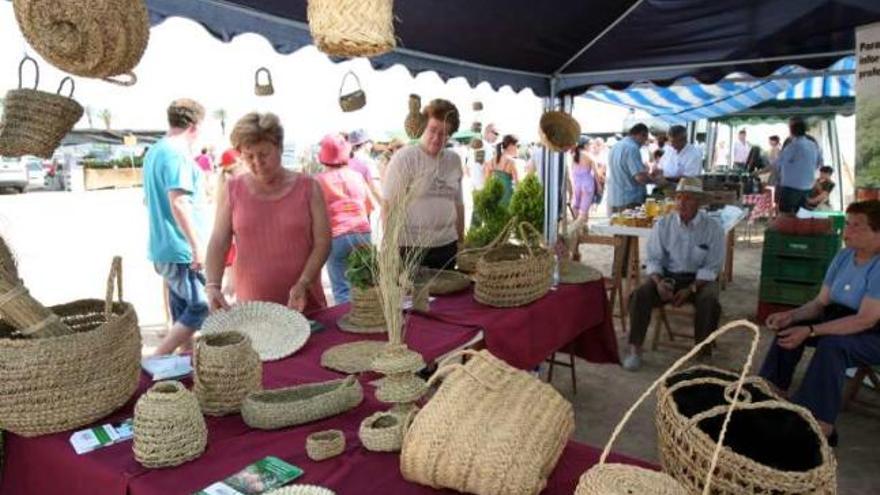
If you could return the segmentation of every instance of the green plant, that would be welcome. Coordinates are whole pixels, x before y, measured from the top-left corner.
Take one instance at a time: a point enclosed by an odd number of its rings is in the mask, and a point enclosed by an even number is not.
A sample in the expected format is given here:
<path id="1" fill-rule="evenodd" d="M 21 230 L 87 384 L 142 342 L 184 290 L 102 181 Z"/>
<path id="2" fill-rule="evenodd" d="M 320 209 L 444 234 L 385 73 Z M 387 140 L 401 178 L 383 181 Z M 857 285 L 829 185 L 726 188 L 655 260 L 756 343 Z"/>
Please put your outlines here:
<path id="1" fill-rule="evenodd" d="M 486 246 L 493 241 L 509 222 L 510 212 L 500 203 L 504 193 L 504 186 L 500 179 L 493 176 L 488 179 L 482 189 L 474 193 L 474 215 L 471 227 L 465 237 L 466 247 L 473 248 Z"/>
<path id="2" fill-rule="evenodd" d="M 345 274 L 346 278 L 352 286 L 361 289 L 367 289 L 376 285 L 375 275 L 378 273 L 377 258 L 377 249 L 371 245 L 362 245 L 354 248 L 349 254 L 346 259 L 346 269 Z"/>
<path id="3" fill-rule="evenodd" d="M 535 174 L 528 174 L 517 186 L 511 199 L 510 208 L 510 214 L 516 217 L 518 222 L 527 222 L 533 225 L 537 231 L 542 232 L 544 225 L 544 191 L 542 186 Z"/>

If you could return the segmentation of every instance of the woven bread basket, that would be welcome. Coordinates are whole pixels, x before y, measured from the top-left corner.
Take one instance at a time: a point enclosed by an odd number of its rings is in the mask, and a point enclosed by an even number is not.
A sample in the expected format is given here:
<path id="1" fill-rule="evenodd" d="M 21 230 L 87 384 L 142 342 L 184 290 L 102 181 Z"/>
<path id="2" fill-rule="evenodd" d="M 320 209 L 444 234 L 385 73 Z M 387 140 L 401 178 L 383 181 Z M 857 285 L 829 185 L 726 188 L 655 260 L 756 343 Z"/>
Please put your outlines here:
<path id="1" fill-rule="evenodd" d="M 196 397 L 179 382 L 173 381 L 162 381 L 152 386 L 137 402 L 135 406 L 133 424 L 133 447 L 135 459 L 145 467 L 152 468 L 170 467 L 179 465 L 199 457 L 204 452 L 207 442 L 207 428 Z"/>
<path id="2" fill-rule="evenodd" d="M 558 152 L 567 150 L 577 145 L 581 130 L 579 123 L 573 117 L 567 113 L 559 111 L 548 111 L 541 116 L 539 126 L 539 134 L 544 145 L 551 150 Z"/>
<path id="3" fill-rule="evenodd" d="M 340 430 L 325 430 L 310 434 L 307 438 L 306 443 L 306 450 L 308 457 L 312 460 L 317 462 L 337 456 L 344 452 L 346 444 L 344 433 Z"/>
<path id="4" fill-rule="evenodd" d="M 343 379 L 251 393 L 245 400 L 240 411 L 245 422 L 253 428 L 264 429 L 277 429 L 307 423 L 339 414 L 349 410 L 360 404 L 363 399 L 363 388 L 353 375 Z"/>
<path id="5" fill-rule="evenodd" d="M 26 56 L 19 65 L 19 88 L 7 91 L 3 107 L 3 118 L 0 124 L 0 155 L 10 157 L 30 155 L 46 158 L 50 158 L 64 137 L 82 116 L 84 111 L 82 106 L 72 98 L 74 90 L 74 82 L 70 77 L 63 78 L 56 94 L 39 91 L 39 68 L 35 60 Z M 24 63 L 31 61 L 36 69 L 33 89 L 23 89 L 23 73 Z M 66 82 L 70 82 L 70 97 L 62 96 L 61 93 Z"/>
<path id="6" fill-rule="evenodd" d="M 393 0 L 309 0 L 307 10 L 309 26 L 313 40 L 318 49 L 331 56 L 348 57 L 371 57 L 390 52 L 396 45 L 393 21 Z"/>
<path id="7" fill-rule="evenodd" d="M 109 82 L 122 85 L 133 85 L 137 78 L 131 71 L 139 62 L 146 48 L 149 37 L 149 16 L 143 0 L 14 0 L 13 5 L 17 21 L 28 43 L 49 63 L 69 73 L 84 77 L 101 78 Z M 125 77 L 117 79 L 112 78 L 120 75 Z"/>
<path id="8" fill-rule="evenodd" d="M 80 300 L 49 308 L 75 333 L 57 337 L 30 339 L 21 338 L 7 322 L 0 320 L 0 428 L 27 437 L 66 431 L 90 424 L 116 410 L 128 401 L 137 388 L 140 375 L 141 339 L 135 310 L 131 304 L 122 302 L 121 260 L 115 257 L 107 285 L 106 300 Z M 118 290 L 119 302 L 112 302 L 114 288 Z"/>
<path id="9" fill-rule="evenodd" d="M 353 112 L 363 108 L 366 104 L 366 94 L 363 90 L 357 74 L 352 71 L 348 71 L 344 76 L 340 85 L 339 96 L 339 104 L 341 109 L 345 112 Z M 343 90 L 345 83 L 349 76 L 353 76 L 357 85 L 357 90 L 343 94 Z"/>
<path id="10" fill-rule="evenodd" d="M 261 389 L 262 377 L 262 365 L 259 356 L 252 347 L 248 337 L 239 333 L 231 331 L 204 335 L 196 341 L 193 353 L 193 365 L 194 371 L 193 392 L 197 398 L 204 414 L 217 416 L 239 412 L 243 401 L 248 394 Z"/>
<path id="11" fill-rule="evenodd" d="M 447 488 L 472 494 L 537 494 L 543 489 L 574 428 L 574 414 L 572 406 L 551 386 L 520 370 L 516 369 L 485 351 L 465 351 L 452 355 L 443 362 L 428 384 L 443 377 L 443 382 L 435 394 L 415 417 L 405 435 L 401 455 L 401 472 L 406 480 L 437 488 Z M 445 364 L 459 359 L 463 354 L 472 357 L 464 364 Z"/>
<path id="12" fill-rule="evenodd" d="M 723 468 L 719 461 L 731 417 L 740 404 L 749 370 L 757 350 L 760 334 L 758 327 L 746 320 L 737 320 L 721 327 L 692 349 L 661 374 L 627 411 L 613 431 L 600 457 L 599 462 L 588 470 L 581 478 L 574 495 L 605 495 L 609 493 L 629 493 L 624 490 L 635 488 L 639 490 L 631 493 L 643 493 L 647 495 L 686 495 L 696 493 L 707 495 L 715 492 L 712 488 L 713 478 L 718 479 L 721 473 L 716 474 L 716 468 Z M 647 397 L 687 361 L 698 354 L 701 350 L 732 329 L 741 326 L 752 332 L 751 345 L 741 372 L 725 391 L 725 397 L 728 403 L 718 409 L 724 416 L 717 444 L 713 444 L 711 454 L 705 465 L 691 473 L 695 478 L 702 478 L 701 489 L 686 488 L 680 479 L 673 478 L 666 467 L 662 473 L 635 466 L 619 464 L 606 464 L 606 460 L 615 441 L 637 408 L 645 401 Z M 741 491 L 736 493 L 753 493 L 746 491 Z M 696 427 L 693 422 L 689 427 Z"/>
<path id="13" fill-rule="evenodd" d="M 519 245 L 506 242 L 513 228 L 513 219 L 508 225 L 490 245 L 477 262 L 474 296 L 478 302 L 495 307 L 514 307 L 528 304 L 544 296 L 549 290 L 552 284 L 554 258 L 548 249 L 544 246 L 542 237 L 530 224 L 523 222 L 519 227 L 523 244 Z M 527 235 L 527 230 L 531 231 L 531 235 Z"/>
<path id="14" fill-rule="evenodd" d="M 829 495 L 837 492 L 835 456 L 810 411 L 779 398 L 762 378 L 750 377 L 746 382 L 742 402 L 733 416 L 727 431 L 728 444 L 721 449 L 716 472 L 711 488 L 712 494 L 729 495 L 744 493 L 772 493 L 782 495 L 806 493 Z M 702 491 L 704 483 L 701 475 L 710 463 L 716 443 L 721 416 L 726 409 L 726 393 L 737 378 L 737 374 L 705 366 L 696 366 L 670 376 L 658 388 L 658 400 L 655 418 L 661 462 L 665 470 L 691 492 Z"/>
<path id="15" fill-rule="evenodd" d="M 271 73 L 267 67 L 260 67 L 255 71 L 254 82 L 254 92 L 256 96 L 270 96 L 274 94 L 274 87 Z M 261 74 L 265 74 L 265 82 L 261 82 L 260 78 Z"/>

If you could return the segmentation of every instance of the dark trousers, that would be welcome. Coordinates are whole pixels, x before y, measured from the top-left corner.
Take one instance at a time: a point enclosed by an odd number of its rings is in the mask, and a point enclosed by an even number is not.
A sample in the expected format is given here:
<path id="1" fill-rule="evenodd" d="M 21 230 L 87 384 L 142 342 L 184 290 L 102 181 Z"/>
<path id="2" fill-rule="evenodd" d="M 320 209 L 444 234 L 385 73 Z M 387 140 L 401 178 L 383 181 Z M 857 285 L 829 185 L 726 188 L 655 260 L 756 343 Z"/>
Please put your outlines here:
<path id="1" fill-rule="evenodd" d="M 806 206 L 811 190 L 799 190 L 787 187 L 782 187 L 780 196 L 779 197 L 779 211 L 783 213 L 796 213 L 800 207 Z"/>
<path id="2" fill-rule="evenodd" d="M 761 376 L 781 389 L 786 391 L 790 388 L 794 372 L 802 356 L 806 346 L 815 346 L 815 352 L 809 364 L 801 386 L 791 398 L 793 402 L 810 410 L 816 419 L 829 424 L 834 424 L 841 405 L 846 369 L 866 365 L 880 365 L 880 329 L 876 328 L 849 335 L 828 335 L 808 339 L 799 348 L 788 350 L 780 347 L 776 338 L 772 343 L 760 371 Z M 797 323 L 797 326 L 822 323 L 854 313 L 851 309 L 836 305 L 830 305 L 822 317 L 814 321 Z"/>
<path id="3" fill-rule="evenodd" d="M 665 304 L 661 299 L 654 281 L 650 279 L 631 294 L 629 306 L 630 326 L 629 342 L 639 348 L 644 342 L 647 331 L 651 321 L 652 310 Z M 695 340 L 698 344 L 717 328 L 721 313 L 721 307 L 719 301 L 719 288 L 717 282 L 709 282 L 702 286 L 695 295 L 691 295 L 688 300 L 695 305 L 694 332 Z M 669 275 L 675 282 L 675 292 L 688 287 L 695 279 L 693 275 Z"/>
<path id="4" fill-rule="evenodd" d="M 401 256 L 406 257 L 413 254 L 420 256 L 420 266 L 437 270 L 447 269 L 451 270 L 455 267 L 458 248 L 458 243 L 455 241 L 446 245 L 430 248 L 401 247 Z"/>

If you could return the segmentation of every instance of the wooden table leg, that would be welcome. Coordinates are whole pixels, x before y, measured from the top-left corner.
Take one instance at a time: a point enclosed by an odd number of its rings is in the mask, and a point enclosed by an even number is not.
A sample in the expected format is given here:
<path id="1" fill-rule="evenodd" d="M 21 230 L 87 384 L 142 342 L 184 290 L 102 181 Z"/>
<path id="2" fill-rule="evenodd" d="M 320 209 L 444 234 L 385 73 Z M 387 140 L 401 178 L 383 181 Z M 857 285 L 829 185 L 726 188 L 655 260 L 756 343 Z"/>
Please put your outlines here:
<path id="1" fill-rule="evenodd" d="M 727 233 L 725 256 L 724 273 L 722 279 L 722 288 L 726 288 L 726 283 L 731 283 L 733 279 L 734 253 L 735 249 L 735 227 Z"/>

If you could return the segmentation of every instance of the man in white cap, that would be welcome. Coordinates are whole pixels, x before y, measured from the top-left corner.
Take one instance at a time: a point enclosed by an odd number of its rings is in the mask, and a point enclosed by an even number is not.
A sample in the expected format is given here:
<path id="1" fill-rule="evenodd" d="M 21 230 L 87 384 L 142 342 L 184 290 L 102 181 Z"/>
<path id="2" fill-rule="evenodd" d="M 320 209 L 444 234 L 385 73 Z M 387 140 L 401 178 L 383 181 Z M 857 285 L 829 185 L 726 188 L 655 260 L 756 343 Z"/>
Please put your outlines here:
<path id="1" fill-rule="evenodd" d="M 705 196 L 700 178 L 682 177 L 676 189 L 677 212 L 664 216 L 654 224 L 647 246 L 647 280 L 631 296 L 629 305 L 630 327 L 628 352 L 623 361 L 623 368 L 633 371 L 641 367 L 641 350 L 651 318 L 652 309 L 668 303 L 677 307 L 691 301 L 695 306 L 694 333 L 696 342 L 700 342 L 717 328 L 721 310 L 718 285 L 716 281 L 724 260 L 724 233 L 720 224 L 699 209 L 700 202 Z"/>

